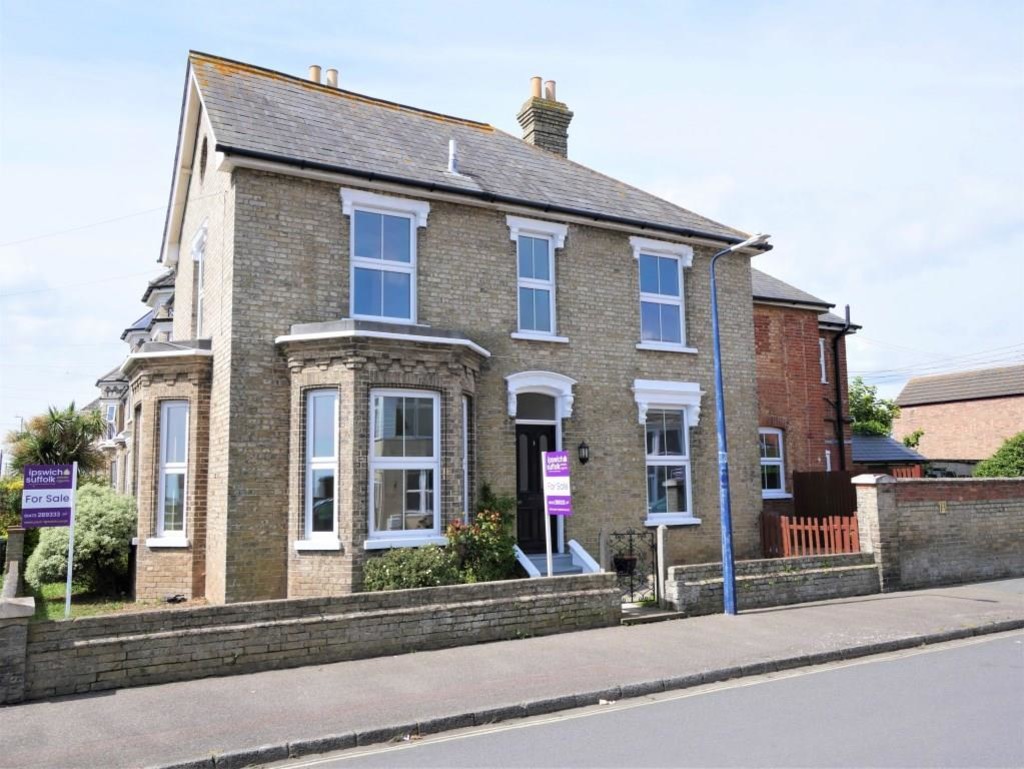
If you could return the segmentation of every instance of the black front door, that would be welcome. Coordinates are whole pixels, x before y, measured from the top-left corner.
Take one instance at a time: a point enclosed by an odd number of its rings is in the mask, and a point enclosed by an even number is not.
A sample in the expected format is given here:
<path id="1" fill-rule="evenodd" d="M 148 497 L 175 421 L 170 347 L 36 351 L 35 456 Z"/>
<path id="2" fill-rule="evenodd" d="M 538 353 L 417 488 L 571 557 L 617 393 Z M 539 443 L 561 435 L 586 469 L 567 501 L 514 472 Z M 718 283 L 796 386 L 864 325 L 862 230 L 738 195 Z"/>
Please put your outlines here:
<path id="1" fill-rule="evenodd" d="M 516 424 L 517 497 L 517 537 L 520 548 L 527 553 L 545 553 L 546 544 L 543 526 L 545 517 L 542 474 L 541 469 L 541 452 L 555 450 L 555 425 Z M 557 549 L 555 518 L 551 517 L 552 547 Z"/>

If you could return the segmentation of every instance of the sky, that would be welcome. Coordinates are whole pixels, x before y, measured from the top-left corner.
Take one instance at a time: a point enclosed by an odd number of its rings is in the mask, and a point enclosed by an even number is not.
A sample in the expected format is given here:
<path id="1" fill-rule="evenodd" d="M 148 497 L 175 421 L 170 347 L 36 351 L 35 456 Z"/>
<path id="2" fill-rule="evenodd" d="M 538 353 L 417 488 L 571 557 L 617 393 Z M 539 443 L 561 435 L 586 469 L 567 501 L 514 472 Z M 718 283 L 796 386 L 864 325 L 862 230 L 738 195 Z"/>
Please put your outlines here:
<path id="1" fill-rule="evenodd" d="M 558 95 L 574 112 L 568 151 L 573 159 L 731 226 L 772 235 L 773 251 L 755 258 L 754 266 L 850 311 L 862 330 L 849 341 L 849 368 L 893 398 L 909 376 L 1024 360 L 1024 1 L 1006 2 L 644 2 L 253 2 L 47 2 L 0 0 L 0 436 L 51 404 L 85 403 L 96 397 L 95 379 L 124 360 L 123 329 L 143 313 L 142 290 L 155 275 L 171 173 L 188 49 L 199 50 L 303 76 L 311 63 L 339 69 L 342 88 L 485 122 L 519 135 L 515 117 L 534 74 L 558 81 Z"/>

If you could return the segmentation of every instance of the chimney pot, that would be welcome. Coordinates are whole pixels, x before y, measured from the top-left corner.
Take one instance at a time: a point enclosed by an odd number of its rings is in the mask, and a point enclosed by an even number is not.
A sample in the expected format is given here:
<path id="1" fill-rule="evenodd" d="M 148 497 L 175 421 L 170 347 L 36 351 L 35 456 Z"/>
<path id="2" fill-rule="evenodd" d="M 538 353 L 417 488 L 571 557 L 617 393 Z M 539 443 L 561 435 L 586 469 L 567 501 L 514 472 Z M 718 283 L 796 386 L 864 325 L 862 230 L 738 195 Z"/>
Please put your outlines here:
<path id="1" fill-rule="evenodd" d="M 308 76 L 311 81 L 319 84 L 321 81 L 321 66 L 316 64 L 309 66 L 308 71 Z"/>
<path id="2" fill-rule="evenodd" d="M 326 70 L 326 85 L 334 88 L 338 88 L 338 70 L 334 68 L 330 68 Z"/>
<path id="3" fill-rule="evenodd" d="M 533 77 L 531 81 L 531 98 L 526 101 L 517 116 L 518 121 L 523 129 L 523 140 L 550 152 L 567 157 L 568 127 L 574 115 L 564 104 L 557 101 L 555 81 L 550 80 L 543 83 L 543 97 L 541 88 L 542 82 L 540 77 Z"/>

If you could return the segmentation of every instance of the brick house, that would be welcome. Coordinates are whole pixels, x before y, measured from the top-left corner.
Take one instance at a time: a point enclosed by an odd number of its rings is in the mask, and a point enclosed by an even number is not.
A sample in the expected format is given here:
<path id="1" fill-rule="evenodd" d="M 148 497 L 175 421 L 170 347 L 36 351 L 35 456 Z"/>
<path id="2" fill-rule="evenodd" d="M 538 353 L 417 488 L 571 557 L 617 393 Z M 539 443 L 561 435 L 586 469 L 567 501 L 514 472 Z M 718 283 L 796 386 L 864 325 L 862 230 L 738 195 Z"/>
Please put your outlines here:
<path id="1" fill-rule="evenodd" d="M 860 328 L 831 313 L 832 304 L 753 268 L 752 284 L 757 380 L 759 447 L 761 458 L 761 484 L 765 514 L 793 514 L 793 473 L 847 470 L 852 469 L 852 447 L 847 395 L 847 368 L 844 336 Z"/>
<path id="2" fill-rule="evenodd" d="M 970 475 L 974 464 L 991 456 L 1007 439 L 1024 430 L 1024 364 L 913 378 L 908 381 L 895 401 L 900 407 L 900 414 L 894 423 L 893 434 L 898 440 L 919 430 L 923 430 L 917 450 L 928 460 L 931 471 L 949 475 Z"/>
<path id="3" fill-rule="evenodd" d="M 602 531 L 669 525 L 669 562 L 715 561 L 720 550 L 709 283 L 710 256 L 748 236 L 567 160 L 569 111 L 538 78 L 518 115 L 522 139 L 483 124 L 358 95 L 336 87 L 336 73 L 299 78 L 195 52 L 189 61 L 161 262 L 173 273 L 173 325 L 168 337 L 143 342 L 120 368 L 127 382 L 124 428 L 134 452 L 124 465 L 138 502 L 137 596 L 148 599 L 173 592 L 222 602 L 344 593 L 360 589 L 364 560 L 390 548 L 443 543 L 446 525 L 473 510 L 482 484 L 517 498 L 518 547 L 528 555 L 544 548 L 543 508 L 537 479 L 540 450 L 565 448 L 572 458 L 574 516 L 553 523 L 553 542 L 563 559 L 592 569 Z M 758 424 L 749 250 L 724 256 L 718 266 L 736 557 L 759 557 Z M 591 451 L 585 466 L 576 457 L 584 441 Z"/>

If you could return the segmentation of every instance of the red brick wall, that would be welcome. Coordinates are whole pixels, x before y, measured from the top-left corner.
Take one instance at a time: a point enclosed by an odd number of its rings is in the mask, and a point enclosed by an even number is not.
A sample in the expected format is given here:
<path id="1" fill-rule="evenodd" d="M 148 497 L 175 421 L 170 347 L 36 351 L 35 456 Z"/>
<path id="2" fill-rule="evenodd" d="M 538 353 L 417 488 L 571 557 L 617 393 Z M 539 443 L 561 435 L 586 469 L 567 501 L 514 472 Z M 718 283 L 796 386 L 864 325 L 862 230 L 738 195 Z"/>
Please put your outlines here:
<path id="1" fill-rule="evenodd" d="M 923 479 L 919 480 L 902 480 L 895 485 L 897 502 L 939 501 L 954 502 L 963 502 L 997 500 L 1021 500 L 1024 496 L 1024 479 L 969 479 L 947 480 Z"/>
<path id="2" fill-rule="evenodd" d="M 990 457 L 1006 439 L 1024 430 L 1024 396 L 902 407 L 900 416 L 894 423 L 894 437 L 900 439 L 918 429 L 924 430 L 917 450 L 929 459 L 978 461 Z"/>
<path id="3" fill-rule="evenodd" d="M 838 447 L 835 437 L 834 411 L 831 401 L 836 397 L 832 360 L 832 333 L 819 330 L 816 311 L 804 309 L 754 304 L 755 343 L 760 426 L 784 429 L 785 464 L 787 491 L 792 492 L 792 472 L 797 471 L 825 471 L 825 449 L 831 450 L 832 470 L 841 470 Z M 846 411 L 846 382 L 845 344 L 842 340 L 839 346 L 844 415 Z M 825 338 L 827 383 L 822 383 L 819 355 L 819 338 Z M 793 506 L 791 502 L 765 500 L 765 510 L 787 512 Z M 846 442 L 846 470 L 852 467 L 849 424 L 844 431 Z"/>

